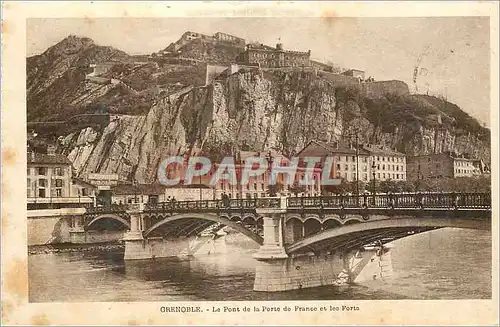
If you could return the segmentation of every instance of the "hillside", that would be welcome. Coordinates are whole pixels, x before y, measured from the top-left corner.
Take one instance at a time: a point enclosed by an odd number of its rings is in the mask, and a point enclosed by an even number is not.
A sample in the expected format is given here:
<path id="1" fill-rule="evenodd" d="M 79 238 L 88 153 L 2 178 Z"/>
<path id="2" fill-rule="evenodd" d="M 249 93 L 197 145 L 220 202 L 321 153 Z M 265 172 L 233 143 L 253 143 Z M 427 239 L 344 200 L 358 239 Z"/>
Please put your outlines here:
<path id="1" fill-rule="evenodd" d="M 141 182 L 151 182 L 155 179 L 157 166 L 166 156 L 187 153 L 192 149 L 202 149 L 205 153 L 226 154 L 238 149 L 259 151 L 272 149 L 292 155 L 312 139 L 331 141 L 352 138 L 352 130 L 360 128 L 360 143 L 383 144 L 410 155 L 452 151 L 482 158 L 490 163 L 490 132 L 455 105 L 432 97 L 409 94 L 407 85 L 399 81 L 380 82 L 376 84 L 346 84 L 344 78 L 339 79 L 314 72 L 275 69 L 265 71 L 253 70 L 237 72 L 214 84 L 202 86 L 203 66 L 192 64 L 173 64 L 154 61 L 138 63 L 120 51 L 105 47 L 98 47 L 86 40 L 72 40 L 35 58 L 28 58 L 28 119 L 43 119 L 52 120 L 56 117 L 67 116 L 79 111 L 94 112 L 97 105 L 105 106 L 115 117 L 95 124 L 73 124 L 52 129 L 52 136 L 60 140 L 59 151 L 68 155 L 78 173 L 82 175 L 92 172 L 117 173 L 124 178 L 134 178 Z M 90 70 L 84 65 L 112 54 L 121 60 L 102 76 L 118 79 L 137 91 L 131 93 L 119 84 L 104 85 L 84 83 L 85 75 Z M 50 83 L 42 83 L 44 75 Z"/>

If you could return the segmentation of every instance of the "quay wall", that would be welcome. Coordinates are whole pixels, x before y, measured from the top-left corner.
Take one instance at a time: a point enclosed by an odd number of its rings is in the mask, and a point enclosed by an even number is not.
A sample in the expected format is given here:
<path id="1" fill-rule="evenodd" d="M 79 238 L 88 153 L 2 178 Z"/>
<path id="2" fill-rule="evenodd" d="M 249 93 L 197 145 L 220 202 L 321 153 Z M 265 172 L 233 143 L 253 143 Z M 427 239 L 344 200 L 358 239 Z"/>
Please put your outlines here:
<path id="1" fill-rule="evenodd" d="M 28 246 L 33 245 L 53 244 L 70 242 L 70 232 L 69 217 L 45 217 L 41 218 L 27 218 Z"/>

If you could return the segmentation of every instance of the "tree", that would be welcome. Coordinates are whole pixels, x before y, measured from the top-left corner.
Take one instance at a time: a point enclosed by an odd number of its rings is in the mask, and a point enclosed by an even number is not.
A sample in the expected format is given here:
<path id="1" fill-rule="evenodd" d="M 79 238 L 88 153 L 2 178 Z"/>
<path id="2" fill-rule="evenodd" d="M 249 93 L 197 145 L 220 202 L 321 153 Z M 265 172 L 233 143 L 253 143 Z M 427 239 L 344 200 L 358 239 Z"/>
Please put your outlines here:
<path id="1" fill-rule="evenodd" d="M 279 183 L 275 183 L 277 184 L 269 184 L 267 190 L 268 195 L 272 197 L 278 196 L 277 195 L 277 194 L 283 191 L 283 184 Z"/>
<path id="2" fill-rule="evenodd" d="M 337 185 L 322 185 L 322 193 L 329 194 L 343 194 L 347 192 L 349 188 L 349 184 L 344 178 L 340 178 L 341 182 Z"/>
<path id="3" fill-rule="evenodd" d="M 380 192 L 385 193 L 390 193 L 388 192 L 395 193 L 396 193 L 400 191 L 398 186 L 396 182 L 392 180 L 388 179 L 390 180 L 385 180 L 381 181 L 380 186 Z"/>
<path id="4" fill-rule="evenodd" d="M 375 180 L 375 189 L 373 185 L 374 184 L 373 181 L 372 181 L 368 183 L 367 184 L 365 189 L 371 193 L 381 192 L 380 189 L 380 182 L 379 180 Z"/>

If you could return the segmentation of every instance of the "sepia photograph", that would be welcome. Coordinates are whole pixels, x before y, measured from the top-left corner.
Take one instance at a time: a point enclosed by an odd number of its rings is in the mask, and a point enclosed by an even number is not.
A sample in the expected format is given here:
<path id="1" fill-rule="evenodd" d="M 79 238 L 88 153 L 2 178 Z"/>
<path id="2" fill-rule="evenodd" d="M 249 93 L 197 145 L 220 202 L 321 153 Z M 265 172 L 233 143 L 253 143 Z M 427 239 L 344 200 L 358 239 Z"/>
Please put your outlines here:
<path id="1" fill-rule="evenodd" d="M 492 71 L 492 21 L 489 15 L 469 15 L 404 17 L 321 15 L 274 16 L 188 15 L 172 17 L 125 14 L 100 17 L 27 16 L 25 20 L 25 73 L 25 105 L 14 108 L 23 119 L 16 128 L 19 142 L 25 134 L 25 148 L 16 147 L 18 172 L 11 182 L 22 188 L 22 174 L 26 168 L 26 201 L 11 199 L 20 213 L 15 220 L 26 242 L 21 255 L 27 257 L 27 305 L 65 303 L 153 303 L 157 314 L 261 314 L 329 311 L 329 315 L 368 314 L 364 301 L 405 300 L 432 303 L 437 300 L 497 300 L 496 223 L 492 222 L 496 167 L 497 122 L 491 112 L 498 110 Z M 3 150 L 3 167 L 10 153 Z M 42 317 L 39 324 L 52 324 Z M 2 228 L 7 223 L 2 210 Z"/>

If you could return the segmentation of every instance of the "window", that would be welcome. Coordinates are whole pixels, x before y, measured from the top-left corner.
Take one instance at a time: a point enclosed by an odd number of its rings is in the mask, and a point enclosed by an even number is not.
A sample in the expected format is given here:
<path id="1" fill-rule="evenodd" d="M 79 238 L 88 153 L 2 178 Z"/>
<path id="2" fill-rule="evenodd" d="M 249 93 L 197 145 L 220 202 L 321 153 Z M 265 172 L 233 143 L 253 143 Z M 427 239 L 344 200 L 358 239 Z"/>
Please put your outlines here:
<path id="1" fill-rule="evenodd" d="M 356 166 L 354 165 L 352 165 L 352 171 L 356 171 Z"/>
<path id="2" fill-rule="evenodd" d="M 341 165 L 339 164 L 337 164 L 337 170 L 341 170 Z"/>
<path id="3" fill-rule="evenodd" d="M 349 170 L 349 166 L 347 163 L 345 166 L 345 170 L 348 171 Z"/>
<path id="4" fill-rule="evenodd" d="M 352 161 L 355 162 L 356 161 L 356 157 L 354 156 L 352 156 Z"/>
<path id="5" fill-rule="evenodd" d="M 383 178 L 385 179 L 386 178 L 386 174 L 384 172 L 383 174 Z"/>
<path id="6" fill-rule="evenodd" d="M 254 190 L 257 190 L 257 183 L 254 183 Z"/>
<path id="7" fill-rule="evenodd" d="M 81 191 L 82 196 L 88 196 L 88 192 L 87 188 L 82 188 Z"/>
<path id="8" fill-rule="evenodd" d="M 377 173 L 377 178 L 381 179 L 380 178 L 380 173 Z"/>
<path id="9" fill-rule="evenodd" d="M 28 176 L 31 175 L 31 169 L 29 168 L 27 168 L 27 174 Z"/>
<path id="10" fill-rule="evenodd" d="M 263 183 L 261 183 L 261 189 L 264 190 L 265 188 L 265 184 Z"/>
<path id="11" fill-rule="evenodd" d="M 63 187 L 63 180 L 60 179 L 56 179 L 55 182 L 55 186 L 58 187 Z"/>
<path id="12" fill-rule="evenodd" d="M 55 168 L 54 169 L 54 174 L 57 176 L 63 176 L 63 169 L 61 167 L 57 167 Z"/>
<path id="13" fill-rule="evenodd" d="M 47 187 L 47 180 L 45 179 L 39 179 L 39 184 L 38 182 L 39 187 Z"/>
<path id="14" fill-rule="evenodd" d="M 38 174 L 39 175 L 46 175 L 47 169 L 44 167 L 39 167 L 37 168 Z"/>
<path id="15" fill-rule="evenodd" d="M 38 189 L 38 197 L 45 198 L 46 196 L 46 194 L 45 189 Z"/>
<path id="16" fill-rule="evenodd" d="M 61 197 L 62 195 L 62 189 L 56 189 L 56 195 L 55 193 L 56 197 Z"/>
<path id="17" fill-rule="evenodd" d="M 385 164 L 382 165 L 382 170 L 385 170 Z"/>
<path id="18" fill-rule="evenodd" d="M 399 165 L 396 165 L 396 171 L 399 171 Z"/>

